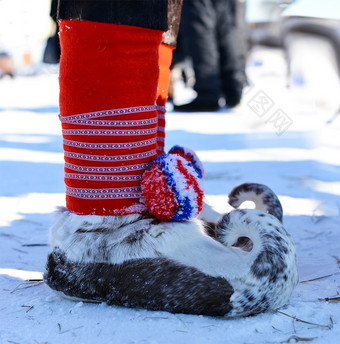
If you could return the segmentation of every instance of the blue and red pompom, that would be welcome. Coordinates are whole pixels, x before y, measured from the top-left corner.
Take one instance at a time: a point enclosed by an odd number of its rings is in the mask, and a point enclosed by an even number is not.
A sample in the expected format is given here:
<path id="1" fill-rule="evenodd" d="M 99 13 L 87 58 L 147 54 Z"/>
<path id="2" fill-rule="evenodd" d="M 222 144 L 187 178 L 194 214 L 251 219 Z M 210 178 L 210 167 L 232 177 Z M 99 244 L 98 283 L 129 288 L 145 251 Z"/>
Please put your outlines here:
<path id="1" fill-rule="evenodd" d="M 197 173 L 199 178 L 202 179 L 204 176 L 204 168 L 202 163 L 196 154 L 193 150 L 187 147 L 183 147 L 176 145 L 170 149 L 169 154 L 176 154 L 182 157 L 191 163 Z"/>
<path id="2" fill-rule="evenodd" d="M 194 152 L 187 149 L 176 146 L 167 154 L 163 154 L 159 156 L 154 160 L 149 169 L 144 172 L 141 184 L 144 202 L 151 215 L 162 221 L 176 221 L 189 220 L 197 215 L 201 212 L 203 204 L 203 192 L 201 184 L 201 180 L 203 173 L 202 165 Z"/>

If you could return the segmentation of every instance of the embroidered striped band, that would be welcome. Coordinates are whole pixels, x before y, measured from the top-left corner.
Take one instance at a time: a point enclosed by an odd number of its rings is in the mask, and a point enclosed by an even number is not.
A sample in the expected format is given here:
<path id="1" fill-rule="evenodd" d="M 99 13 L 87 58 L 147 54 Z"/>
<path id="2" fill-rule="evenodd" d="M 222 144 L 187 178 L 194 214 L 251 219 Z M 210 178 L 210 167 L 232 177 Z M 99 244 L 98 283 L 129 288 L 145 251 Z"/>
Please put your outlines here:
<path id="1" fill-rule="evenodd" d="M 137 175 L 103 175 L 83 174 L 69 173 L 65 173 L 65 178 L 68 179 L 88 180 L 95 181 L 137 181 L 141 180 L 141 174 Z"/>
<path id="2" fill-rule="evenodd" d="M 111 167 L 100 167 L 84 166 L 80 166 L 72 164 L 66 162 L 65 165 L 66 168 L 74 171 L 88 173 L 118 173 L 136 171 L 144 170 L 149 167 L 149 163 L 125 166 Z"/>
<path id="3" fill-rule="evenodd" d="M 127 149 L 138 148 L 147 146 L 155 144 L 157 140 L 156 138 L 152 138 L 152 139 L 134 142 L 122 143 L 91 143 L 75 141 L 65 139 L 63 140 L 63 144 L 68 146 L 87 149 Z"/>
<path id="4" fill-rule="evenodd" d="M 69 121 L 67 117 L 66 118 L 62 118 L 62 123 L 74 124 L 81 125 L 102 126 L 108 126 L 119 127 L 126 126 L 130 127 L 137 126 L 143 126 L 150 125 L 158 123 L 158 119 L 156 118 L 147 119 L 135 120 L 86 120 L 88 119 L 82 120 L 84 119 L 78 120 L 70 120 Z"/>
<path id="5" fill-rule="evenodd" d="M 78 188 L 74 188 L 66 186 L 66 195 L 77 198 L 96 199 L 110 199 L 133 198 L 139 198 L 142 196 L 140 187 L 115 188 L 105 189 L 98 189 Z"/>
<path id="6" fill-rule="evenodd" d="M 128 130 L 115 130 L 87 129 L 64 129 L 62 130 L 62 134 L 68 136 L 68 135 L 75 136 L 81 135 L 90 136 L 130 136 L 149 135 L 156 134 L 157 132 L 157 127 L 152 129 Z"/>
<path id="7" fill-rule="evenodd" d="M 82 154 L 65 151 L 63 156 L 75 159 L 85 160 L 96 161 L 103 161 L 107 162 L 112 161 L 127 161 L 145 158 L 153 156 L 157 153 L 154 149 L 150 151 L 141 153 L 134 154 L 120 155 L 108 156 L 104 155 L 102 156 L 96 155 Z"/>
<path id="8" fill-rule="evenodd" d="M 87 113 L 68 116 L 65 116 L 59 115 L 59 118 L 62 123 L 71 123 L 70 121 L 74 122 L 75 121 L 85 119 L 89 119 L 119 115 L 123 115 L 139 113 L 155 111 L 158 107 L 155 105 L 151 105 L 149 106 L 142 106 L 126 108 L 118 109 L 114 109 Z"/>
<path id="9" fill-rule="evenodd" d="M 158 112 L 161 112 L 165 114 L 166 112 L 166 107 L 164 106 L 156 105 L 156 108 Z"/>

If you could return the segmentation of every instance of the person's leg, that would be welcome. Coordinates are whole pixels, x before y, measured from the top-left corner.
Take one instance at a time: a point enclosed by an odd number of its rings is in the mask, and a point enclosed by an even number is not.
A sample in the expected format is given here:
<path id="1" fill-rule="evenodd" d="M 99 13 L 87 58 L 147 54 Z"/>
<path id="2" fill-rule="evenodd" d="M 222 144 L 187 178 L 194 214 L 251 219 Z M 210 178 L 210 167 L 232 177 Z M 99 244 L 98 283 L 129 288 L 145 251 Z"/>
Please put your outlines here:
<path id="1" fill-rule="evenodd" d="M 219 61 L 217 40 L 216 39 L 216 15 L 214 7 L 211 0 L 196 0 L 194 1 L 184 1 L 182 10 L 181 29 L 181 37 L 183 40 L 183 45 L 192 61 L 195 77 L 195 82 L 194 89 L 197 93 L 197 98 L 191 103 L 174 107 L 176 111 L 214 111 L 218 109 L 218 102 L 220 94 Z"/>
<path id="2" fill-rule="evenodd" d="M 50 241 L 55 253 L 60 247 L 70 259 L 70 265 L 100 262 L 106 266 L 112 263 L 109 257 L 115 253 L 114 247 L 107 245 L 107 235 L 120 236 L 120 232 L 131 235 L 131 245 L 144 229 L 156 220 L 147 212 L 141 191 L 141 178 L 144 171 L 157 155 L 157 133 L 159 125 L 156 103 L 157 88 L 159 79 L 159 51 L 165 48 L 165 43 L 174 45 L 177 28 L 168 31 L 164 36 L 164 45 L 160 48 L 163 32 L 157 29 L 166 29 L 167 16 L 163 24 L 159 25 L 159 15 L 152 25 L 152 11 L 144 8 L 145 15 L 151 17 L 141 24 L 130 19 L 129 10 L 125 7 L 121 13 L 124 17 L 122 21 L 113 19 L 114 23 L 107 23 L 107 17 L 94 16 L 98 2 L 61 1 L 59 10 L 60 20 L 60 38 L 62 51 L 60 63 L 60 106 L 65 162 L 66 206 L 62 216 L 63 220 L 55 225 L 50 232 Z M 190 187 L 193 183 L 193 176 L 187 173 L 187 167 L 183 166 L 185 159 L 181 159 L 179 174 L 183 173 L 184 179 L 188 180 L 187 187 L 183 192 L 192 194 L 183 198 L 189 215 L 191 207 L 190 199 L 195 193 Z M 47 282 L 54 290 L 58 271 L 49 269 Z M 139 257 L 134 254 L 132 248 L 131 254 L 124 257 L 123 262 Z M 171 216 L 176 215 L 179 220 L 189 220 L 176 212 Z M 181 1 L 171 0 L 175 7 L 180 6 Z M 158 88 L 165 93 L 166 81 Z M 125 243 L 118 243 L 117 251 L 124 247 Z M 150 27 L 133 26 L 129 24 L 139 24 Z M 142 259 L 139 263 L 141 268 L 145 265 Z M 82 240 L 87 241 L 87 246 L 82 246 Z M 172 181 L 173 171 L 168 179 Z M 170 73 L 165 67 L 164 74 Z M 70 8 L 71 16 L 65 8 Z M 110 2 L 104 2 L 110 8 Z M 153 250 L 151 245 L 146 250 Z M 153 5 L 151 1 L 144 4 Z M 128 3 L 133 6 L 134 0 Z M 167 64 L 168 68 L 170 64 L 169 58 Z M 186 164 L 193 170 L 192 165 Z M 95 232 L 96 239 L 92 240 Z"/>
<path id="3" fill-rule="evenodd" d="M 224 217 L 217 228 L 219 242 L 207 236 L 202 221 L 182 217 L 182 209 L 176 210 L 177 221 L 160 222 L 146 212 L 140 192 L 140 175 L 156 153 L 156 140 L 158 121 L 155 104 L 158 78 L 158 53 L 162 32 L 153 29 L 121 24 L 113 24 L 68 18 L 61 21 L 60 106 L 65 152 L 65 180 L 67 188 L 67 208 L 60 213 L 60 218 L 50 231 L 50 242 L 54 250 L 49 256 L 44 279 L 51 288 L 68 296 L 128 306 L 188 313 L 216 315 L 244 315 L 279 306 L 287 300 L 295 283 L 294 247 L 279 221 L 263 213 L 240 211 Z M 170 182 L 169 194 L 185 193 L 184 202 L 187 211 L 192 207 L 191 198 L 199 198 L 193 183 L 195 164 L 194 160 L 187 164 L 193 172 L 188 174 L 189 168 L 184 168 L 185 158 L 169 154 L 165 167 L 166 175 L 153 163 L 149 171 L 153 172 L 159 184 Z M 174 191 L 173 176 L 178 173 L 183 175 L 181 189 Z M 243 245 L 245 236 L 250 236 L 253 247 Z M 261 204 L 271 199 L 266 195 Z M 264 227 L 259 233 L 259 220 Z M 159 205 L 167 206 L 168 200 Z"/>
<path id="4" fill-rule="evenodd" d="M 157 27 L 157 30 L 131 25 L 115 24 L 123 22 L 135 24 L 130 15 L 127 8 L 123 8 L 124 17 L 121 21 L 113 10 L 122 2 L 118 1 L 61 1 L 59 13 L 60 19 L 60 36 L 62 52 L 60 64 L 60 118 L 62 123 L 65 155 L 65 177 L 67 200 L 67 208 L 74 213 L 82 215 L 122 215 L 141 212 L 144 208 L 141 202 L 140 178 L 148 163 L 156 157 L 158 120 L 155 103 L 159 71 L 158 66 L 158 51 L 163 32 L 159 28 L 166 28 L 166 15 L 163 25 L 159 24 L 161 16 L 153 23 L 153 16 L 143 7 L 149 18 L 145 20 L 145 26 Z M 101 22 L 111 19 L 113 23 Z M 71 6 L 70 14 L 65 10 Z M 112 12 L 112 16 L 108 19 L 107 14 Z M 129 2 L 139 4 L 139 0 Z"/>
<path id="5" fill-rule="evenodd" d="M 216 30 L 219 54 L 220 74 L 222 90 L 227 106 L 232 107 L 236 106 L 240 102 L 243 88 L 246 83 L 244 59 L 242 49 L 244 45 L 238 42 L 236 16 L 237 5 L 235 0 L 212 0 L 215 8 L 216 16 Z"/>
<path id="6" fill-rule="evenodd" d="M 57 18 L 58 0 L 52 0 L 51 2 L 50 15 L 56 26 L 55 32 L 54 35 L 50 36 L 47 41 L 43 56 L 43 61 L 44 63 L 53 64 L 59 64 L 60 54 L 59 31 L 59 27 L 57 22 Z"/>

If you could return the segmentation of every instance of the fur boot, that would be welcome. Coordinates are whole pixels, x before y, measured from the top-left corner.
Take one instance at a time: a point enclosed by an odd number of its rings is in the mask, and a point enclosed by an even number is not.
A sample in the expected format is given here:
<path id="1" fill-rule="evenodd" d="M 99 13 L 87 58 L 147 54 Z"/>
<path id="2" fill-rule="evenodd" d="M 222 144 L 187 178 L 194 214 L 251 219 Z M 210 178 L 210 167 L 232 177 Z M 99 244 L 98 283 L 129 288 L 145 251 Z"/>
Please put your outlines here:
<path id="1" fill-rule="evenodd" d="M 297 282 L 297 274 L 295 248 L 291 238 L 282 225 L 281 218 L 277 218 L 269 213 L 276 213 L 275 205 L 279 204 L 276 196 L 269 188 L 256 184 L 244 184 L 230 194 L 233 203 L 246 195 L 262 204 L 262 210 L 255 210 L 236 209 L 221 217 L 216 225 L 214 238 L 209 236 L 205 228 L 205 221 L 197 219 L 185 222 L 159 222 L 152 218 L 138 214 L 118 217 L 93 216 L 87 217 L 72 214 L 65 209 L 60 211 L 59 220 L 50 232 L 50 242 L 54 249 L 48 259 L 45 281 L 51 288 L 68 296 L 93 301 L 103 301 L 112 304 L 173 312 L 213 315 L 233 317 L 254 314 L 270 309 L 278 308 L 285 304 Z M 266 192 L 259 193 L 260 188 Z"/>

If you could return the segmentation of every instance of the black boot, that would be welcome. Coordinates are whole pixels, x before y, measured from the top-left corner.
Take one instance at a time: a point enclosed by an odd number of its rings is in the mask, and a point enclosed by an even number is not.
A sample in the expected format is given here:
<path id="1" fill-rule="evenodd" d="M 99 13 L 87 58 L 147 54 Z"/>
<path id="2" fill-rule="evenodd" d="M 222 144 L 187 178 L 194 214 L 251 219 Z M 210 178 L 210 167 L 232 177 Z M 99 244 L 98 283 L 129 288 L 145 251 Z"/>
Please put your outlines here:
<path id="1" fill-rule="evenodd" d="M 186 104 L 180 105 L 174 105 L 174 111 L 183 112 L 214 112 L 219 110 L 219 106 L 218 101 L 213 101 L 198 99 L 200 98 L 196 98 L 191 102 Z"/>
<path id="2" fill-rule="evenodd" d="M 227 107 L 232 108 L 236 106 L 240 103 L 242 96 L 242 92 L 244 87 L 245 81 L 244 83 L 243 78 L 239 77 L 229 76 L 229 75 L 224 78 L 223 83 L 223 94 L 225 99 L 225 103 Z"/>

